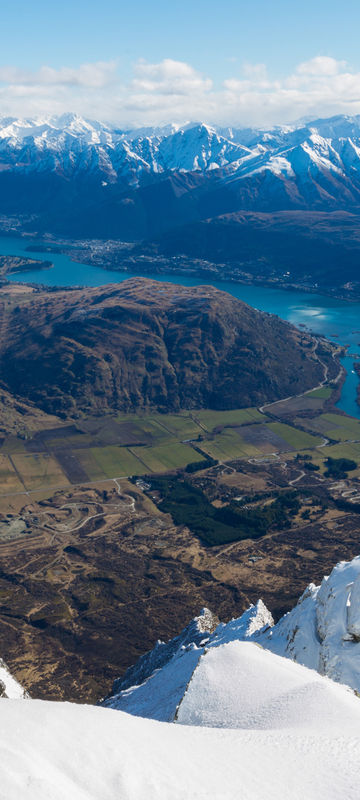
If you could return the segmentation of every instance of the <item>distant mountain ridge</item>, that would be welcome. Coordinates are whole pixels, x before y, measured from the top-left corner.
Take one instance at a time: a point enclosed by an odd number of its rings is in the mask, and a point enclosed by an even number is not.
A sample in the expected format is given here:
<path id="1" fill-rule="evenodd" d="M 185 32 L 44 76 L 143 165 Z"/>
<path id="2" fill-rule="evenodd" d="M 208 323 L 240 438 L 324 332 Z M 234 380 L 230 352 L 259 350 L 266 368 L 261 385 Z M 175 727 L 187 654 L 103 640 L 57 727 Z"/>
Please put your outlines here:
<path id="1" fill-rule="evenodd" d="M 75 114 L 65 114 L 59 117 L 50 117 L 23 120 L 14 118 L 0 119 L 0 160 L 3 167 L 27 172 L 49 169 L 67 174 L 75 174 L 88 169 L 103 175 L 111 181 L 124 177 L 140 183 L 145 174 L 178 171 L 182 172 L 224 170 L 224 178 L 244 177 L 268 170 L 278 176 L 292 177 L 303 174 L 308 170 L 325 169 L 337 176 L 360 170 L 360 115 L 352 117 L 340 116 L 325 120 L 315 120 L 305 125 L 279 126 L 268 130 L 214 127 L 203 123 L 189 123 L 183 126 L 168 125 L 164 127 L 123 131 L 100 122 L 85 119 Z"/>
<path id="2" fill-rule="evenodd" d="M 160 128 L 125 131 L 72 114 L 31 120 L 0 119 L 0 214 L 29 216 L 28 229 L 58 232 L 70 236 L 110 237 L 133 241 L 154 237 L 180 225 L 240 211 L 343 210 L 360 213 L 360 116 L 340 116 L 299 125 L 278 127 L 268 130 L 215 127 L 201 123 L 189 123 L 182 127 L 170 125 Z"/>

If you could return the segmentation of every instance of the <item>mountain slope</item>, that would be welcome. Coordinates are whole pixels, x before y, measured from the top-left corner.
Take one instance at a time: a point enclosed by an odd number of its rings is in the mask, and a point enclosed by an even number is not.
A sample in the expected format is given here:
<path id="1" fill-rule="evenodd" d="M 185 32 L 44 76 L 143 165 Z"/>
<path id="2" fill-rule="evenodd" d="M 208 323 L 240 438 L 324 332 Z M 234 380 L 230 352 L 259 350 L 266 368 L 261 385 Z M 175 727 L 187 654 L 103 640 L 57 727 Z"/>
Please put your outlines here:
<path id="1" fill-rule="evenodd" d="M 191 123 L 179 128 L 170 125 L 160 129 L 124 132 L 98 122 L 69 114 L 64 116 L 30 120 L 0 119 L 0 214 L 24 216 L 23 225 L 34 231 L 50 231 L 73 237 L 121 238 L 128 241 L 152 238 L 180 225 L 241 211 L 268 212 L 298 210 L 336 211 L 341 209 L 358 214 L 360 210 L 360 117 L 336 117 L 291 127 L 279 127 L 268 131 L 217 128 L 201 123 Z"/>
<path id="2" fill-rule="evenodd" d="M 49 413 L 102 412 L 112 410 L 133 411 L 140 408 L 167 411 L 185 408 L 229 408 L 254 405 L 294 394 L 317 385 L 323 378 L 323 366 L 313 353 L 313 339 L 276 317 L 258 311 L 225 293 L 211 287 L 184 287 L 142 279 L 132 279 L 119 285 L 37 294 L 25 305 L 14 309 L 9 320 L 7 341 L 3 345 L 0 361 L 0 378 L 7 390 L 32 402 Z"/>
<path id="3" fill-rule="evenodd" d="M 341 562 L 334 568 L 329 576 L 324 578 L 320 587 L 310 584 L 292 611 L 285 615 L 272 630 L 261 635 L 258 640 L 265 647 L 276 653 L 287 657 L 329 676 L 335 681 L 349 685 L 360 692 L 360 555 L 349 562 Z"/>
<path id="4" fill-rule="evenodd" d="M 135 666 L 128 669 L 123 677 L 114 681 L 111 694 L 101 703 L 106 707 L 128 712 L 140 716 L 170 722 L 177 718 L 178 710 L 188 686 L 203 654 L 212 643 L 218 647 L 234 639 L 247 639 L 256 631 L 273 623 L 273 618 L 260 600 L 257 605 L 252 607 L 237 620 L 225 626 L 216 626 L 214 617 L 208 609 L 203 609 L 200 616 L 194 619 L 179 636 L 166 643 L 158 642 L 153 650 L 141 657 Z"/>
<path id="5" fill-rule="evenodd" d="M 238 618 L 217 626 L 212 633 L 210 624 L 203 640 L 178 637 L 159 650 L 159 644 L 121 678 L 115 681 L 112 692 L 102 703 L 108 707 L 129 712 L 136 715 L 167 721 L 177 719 L 187 724 L 214 724 L 215 716 L 219 721 L 226 705 L 228 712 L 227 724 L 236 724 L 239 719 L 238 705 L 226 694 L 230 680 L 223 676 L 222 671 L 234 673 L 229 654 L 237 651 L 223 650 L 229 645 L 250 642 L 277 655 L 296 662 L 339 683 L 348 685 L 360 695 L 360 555 L 349 562 L 340 562 L 318 588 L 311 583 L 294 608 L 275 624 L 270 613 L 261 600 Z M 205 670 L 207 688 L 200 688 L 204 693 L 202 701 L 196 694 L 192 698 L 192 688 L 196 687 L 197 677 Z M 216 685 L 217 710 L 206 701 L 210 690 L 208 684 L 212 674 Z M 224 657 L 208 654 L 219 650 L 227 654 L 222 668 L 217 673 L 216 658 L 221 665 Z M 259 719 L 263 719 L 264 706 L 258 705 Z M 235 687 L 244 682 L 244 678 L 239 674 Z M 255 666 L 248 668 L 253 678 L 256 672 Z M 194 630 L 195 619 L 185 632 Z M 259 693 L 258 687 L 252 699 L 254 704 Z M 271 705 L 272 720 L 276 709 Z M 279 667 L 283 668 L 284 662 L 279 661 Z M 283 691 L 281 678 L 279 692 Z M 252 726 L 255 718 L 252 708 Z M 146 670 L 138 669 L 145 664 Z"/>

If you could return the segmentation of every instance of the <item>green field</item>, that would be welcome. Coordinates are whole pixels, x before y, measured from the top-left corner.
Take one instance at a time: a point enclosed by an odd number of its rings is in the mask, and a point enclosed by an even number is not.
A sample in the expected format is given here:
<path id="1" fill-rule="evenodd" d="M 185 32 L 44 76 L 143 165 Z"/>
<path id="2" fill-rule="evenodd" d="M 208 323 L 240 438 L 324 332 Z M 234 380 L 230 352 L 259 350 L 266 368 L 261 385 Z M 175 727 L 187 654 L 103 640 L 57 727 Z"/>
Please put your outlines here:
<path id="1" fill-rule="evenodd" d="M 109 447 L 90 448 L 95 461 L 106 477 L 110 478 L 119 477 L 123 477 L 135 474 L 143 474 L 144 470 L 144 466 L 127 448 L 115 446 L 107 446 Z"/>
<path id="2" fill-rule="evenodd" d="M 261 456 L 262 452 L 250 443 L 246 443 L 237 432 L 235 429 L 227 428 L 220 433 L 216 435 L 211 440 L 201 442 L 201 449 L 213 458 L 223 461 L 240 458 L 247 458 Z"/>
<path id="3" fill-rule="evenodd" d="M 313 435 L 302 431 L 284 423 L 279 423 L 275 422 L 269 424 L 269 428 L 275 433 L 287 442 L 292 449 L 297 450 L 313 448 L 322 443 L 323 439 Z"/>
<path id="4" fill-rule="evenodd" d="M 341 458 L 348 458 L 360 462 L 360 443 L 347 443 L 344 442 L 324 448 L 324 457 Z"/>
<path id="5" fill-rule="evenodd" d="M 327 414 L 322 414 L 318 417 L 309 421 L 305 421 L 305 423 L 314 430 L 317 430 L 325 436 L 336 441 L 340 441 L 355 440 L 360 441 L 360 422 L 354 418 L 333 413 L 325 413 Z"/>
<path id="6" fill-rule="evenodd" d="M 122 414 L 118 416 L 89 417 L 77 422 L 58 426 L 59 434 L 51 429 L 42 431 L 40 436 L 35 433 L 29 452 L 27 439 L 7 435 L 0 450 L 0 494 L 51 487 L 67 485 L 69 480 L 79 480 L 78 476 L 66 478 L 62 466 L 67 469 L 59 453 L 66 451 L 74 455 L 91 481 L 151 473 L 161 473 L 186 467 L 188 463 L 201 461 L 206 455 L 223 462 L 239 459 L 258 458 L 277 449 L 289 451 L 289 458 L 298 453 L 308 452 L 324 472 L 324 460 L 327 456 L 350 458 L 360 464 L 360 422 L 353 418 L 334 413 L 321 414 L 314 419 L 298 418 L 299 427 L 308 426 L 309 432 L 285 423 L 272 421 L 270 417 L 260 413 L 256 408 L 243 408 L 227 411 L 202 410 L 177 414 Z M 326 386 L 311 393 L 314 398 L 326 398 L 330 390 Z M 339 443 L 322 449 L 323 436 Z M 186 440 L 196 440 L 204 456 L 188 444 Z M 272 445 L 270 431 L 281 438 L 282 443 Z"/>
<path id="7" fill-rule="evenodd" d="M 202 433 L 202 429 L 200 427 L 190 416 L 174 415 L 168 414 L 170 415 L 162 415 L 154 416 L 153 419 L 157 424 L 159 426 L 166 429 L 170 434 L 181 440 L 188 439 L 195 439 Z"/>
<path id="8" fill-rule="evenodd" d="M 322 415 L 322 419 L 328 423 L 327 435 L 331 438 L 342 441 L 350 439 L 354 439 L 360 441 L 360 422 L 353 418 L 329 413 L 329 414 Z"/>
<path id="9" fill-rule="evenodd" d="M 307 397 L 312 397 L 322 399 L 328 399 L 331 395 L 333 390 L 329 387 L 321 387 L 323 388 L 316 389 L 312 391 L 307 393 Z"/>
<path id="10" fill-rule="evenodd" d="M 140 470 L 136 470 L 138 475 L 144 473 L 144 463 L 148 472 L 163 472 L 169 470 L 185 467 L 189 463 L 203 460 L 203 456 L 195 451 L 189 445 L 175 442 L 170 445 L 157 446 L 153 447 L 137 447 L 136 452 L 143 463 Z"/>
<path id="11" fill-rule="evenodd" d="M 138 437 L 139 441 L 144 440 L 150 440 L 153 445 L 164 443 L 168 441 L 172 441 L 177 437 L 170 427 L 172 418 L 177 419 L 175 415 L 160 415 L 153 414 L 145 416 L 141 415 L 130 414 L 128 415 L 121 415 L 116 418 L 116 421 L 121 424 L 132 427 L 134 435 Z M 184 427 L 192 420 L 184 418 Z M 179 416 L 178 428 L 181 430 L 182 422 Z M 169 425 L 166 423 L 169 418 Z"/>
<path id="12" fill-rule="evenodd" d="M 74 450 L 74 454 L 86 472 L 89 477 L 90 481 L 103 480 L 107 477 L 104 472 L 104 471 L 98 462 L 94 457 L 92 449 L 88 449 Z M 95 451 L 98 448 L 94 448 Z"/>
<path id="13" fill-rule="evenodd" d="M 266 420 L 266 416 L 262 414 L 255 408 L 245 408 L 225 411 L 200 410 L 200 411 L 193 412 L 194 419 L 198 420 L 209 432 L 213 431 L 216 427 L 229 425 L 234 426 L 240 426 L 246 424 L 257 422 L 263 422 Z"/>

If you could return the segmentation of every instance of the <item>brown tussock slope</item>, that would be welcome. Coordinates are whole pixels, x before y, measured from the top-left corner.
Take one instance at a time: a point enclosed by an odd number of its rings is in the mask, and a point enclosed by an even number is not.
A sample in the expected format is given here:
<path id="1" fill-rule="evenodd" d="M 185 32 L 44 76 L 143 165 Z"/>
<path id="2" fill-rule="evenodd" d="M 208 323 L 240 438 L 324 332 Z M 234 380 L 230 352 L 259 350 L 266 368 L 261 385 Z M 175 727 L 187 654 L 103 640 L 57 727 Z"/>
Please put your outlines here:
<path id="1" fill-rule="evenodd" d="M 253 405 L 298 393 L 318 384 L 323 377 L 323 367 L 313 356 L 311 338 L 276 317 L 256 310 L 226 293 L 209 286 L 185 287 L 134 277 L 121 284 L 75 290 L 40 293 L 24 306 L 15 308 L 8 323 L 8 336 L 0 359 L 0 378 L 3 386 L 11 392 L 32 402 L 50 414 L 99 413 L 114 411 L 158 410 L 163 411 L 205 407 L 222 409 Z"/>

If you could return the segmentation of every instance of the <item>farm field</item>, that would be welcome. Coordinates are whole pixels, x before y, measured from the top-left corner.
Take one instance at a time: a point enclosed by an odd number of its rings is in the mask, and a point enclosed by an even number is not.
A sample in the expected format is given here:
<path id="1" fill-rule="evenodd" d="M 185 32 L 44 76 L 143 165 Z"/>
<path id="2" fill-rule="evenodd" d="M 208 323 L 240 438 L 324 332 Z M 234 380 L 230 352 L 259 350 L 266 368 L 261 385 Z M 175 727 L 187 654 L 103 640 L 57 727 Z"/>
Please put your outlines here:
<path id="1" fill-rule="evenodd" d="M 20 481 L 12 464 L 8 456 L 4 455 L 0 455 L 0 492 L 1 494 L 24 491 L 24 486 Z"/>
<path id="2" fill-rule="evenodd" d="M 256 408 L 247 408 L 245 409 L 238 409 L 226 411 L 222 411 L 202 410 L 193 412 L 194 418 L 200 422 L 210 433 L 217 427 L 230 425 L 231 426 L 242 425 L 257 422 L 264 422 L 264 415 L 259 412 Z"/>
<path id="3" fill-rule="evenodd" d="M 303 420 L 303 425 L 310 429 L 321 433 L 328 438 L 340 441 L 344 441 L 353 440 L 360 441 L 360 422 L 354 418 L 340 414 L 330 413 L 320 415 L 314 419 L 308 420 Z"/>
<path id="4" fill-rule="evenodd" d="M 13 463 L 20 474 L 27 490 L 33 490 L 47 486 L 69 486 L 70 484 L 59 465 L 56 459 L 46 454 L 14 454 L 12 458 Z"/>
<path id="5" fill-rule="evenodd" d="M 202 431 L 198 424 L 192 419 L 190 415 L 183 412 L 182 414 L 163 414 L 137 415 L 133 414 L 127 415 L 120 415 L 117 420 L 121 427 L 131 429 L 132 427 L 135 438 L 133 443 L 140 442 L 157 445 L 169 441 L 197 438 Z"/>
<path id="6" fill-rule="evenodd" d="M 315 447 L 322 444 L 322 438 L 307 433 L 284 423 L 274 422 L 269 424 L 269 428 L 288 443 L 289 449 L 302 450 Z"/>
<path id="7" fill-rule="evenodd" d="M 331 395 L 333 390 L 329 387 L 324 386 L 324 387 L 319 388 L 307 393 L 307 397 L 314 398 L 324 399 L 328 399 Z"/>
<path id="8" fill-rule="evenodd" d="M 360 421 L 334 412 L 315 416 L 295 417 L 293 425 L 288 418 L 284 423 L 280 412 L 278 421 L 274 420 L 275 411 L 280 409 L 281 403 L 273 406 L 272 418 L 254 408 L 219 411 L 205 410 L 175 414 L 123 414 L 116 416 L 91 417 L 36 431 L 28 438 L 6 436 L 0 445 L 0 496 L 27 491 L 45 491 L 51 487 L 68 486 L 150 473 L 161 473 L 186 467 L 188 463 L 201 461 L 206 455 L 223 462 L 239 459 L 255 459 L 285 452 L 290 459 L 297 453 L 308 453 L 323 473 L 326 456 L 347 457 L 360 462 Z M 328 391 L 326 387 L 315 391 L 312 400 L 319 402 Z M 335 442 L 323 449 L 324 436 Z"/>
<path id="9" fill-rule="evenodd" d="M 170 414 L 168 415 L 159 415 L 152 418 L 156 423 L 172 435 L 181 440 L 193 438 L 197 438 L 202 432 L 201 428 L 190 415 L 186 416 L 180 415 Z"/>
<path id="10" fill-rule="evenodd" d="M 134 474 L 142 474 L 144 471 L 144 465 L 126 448 L 114 446 L 100 448 L 91 448 L 91 453 L 95 461 L 105 476 L 109 478 L 126 476 Z"/>
<path id="11" fill-rule="evenodd" d="M 136 451 L 142 463 L 139 462 L 138 474 L 144 473 L 144 464 L 149 472 L 166 472 L 164 471 L 185 467 L 188 463 L 201 461 L 204 457 L 188 445 L 176 442 L 169 445 L 165 445 L 148 448 L 137 447 Z"/>
<path id="12" fill-rule="evenodd" d="M 245 442 L 243 438 L 233 428 L 226 428 L 221 433 L 217 434 L 210 440 L 201 442 L 201 449 L 213 458 L 223 461 L 240 458 L 248 458 L 262 455 L 262 451 L 250 443 Z"/>

